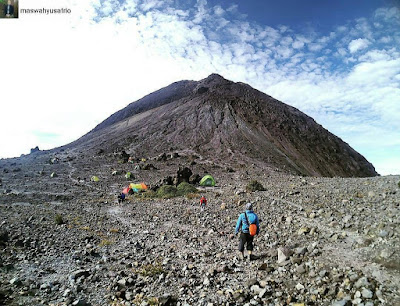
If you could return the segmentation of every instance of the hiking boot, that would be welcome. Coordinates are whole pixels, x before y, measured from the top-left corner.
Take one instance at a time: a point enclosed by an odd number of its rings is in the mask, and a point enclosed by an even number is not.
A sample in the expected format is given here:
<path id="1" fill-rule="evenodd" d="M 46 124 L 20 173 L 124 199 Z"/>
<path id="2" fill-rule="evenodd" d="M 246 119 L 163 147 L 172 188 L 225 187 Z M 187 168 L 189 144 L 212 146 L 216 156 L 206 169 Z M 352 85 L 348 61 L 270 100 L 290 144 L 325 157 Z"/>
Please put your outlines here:
<path id="1" fill-rule="evenodd" d="M 254 255 L 253 254 L 249 254 L 248 259 L 248 261 L 254 261 L 256 259 Z"/>
<path id="2" fill-rule="evenodd" d="M 244 260 L 244 256 L 242 252 L 238 252 L 238 253 L 237 257 L 238 261 L 243 261 Z"/>

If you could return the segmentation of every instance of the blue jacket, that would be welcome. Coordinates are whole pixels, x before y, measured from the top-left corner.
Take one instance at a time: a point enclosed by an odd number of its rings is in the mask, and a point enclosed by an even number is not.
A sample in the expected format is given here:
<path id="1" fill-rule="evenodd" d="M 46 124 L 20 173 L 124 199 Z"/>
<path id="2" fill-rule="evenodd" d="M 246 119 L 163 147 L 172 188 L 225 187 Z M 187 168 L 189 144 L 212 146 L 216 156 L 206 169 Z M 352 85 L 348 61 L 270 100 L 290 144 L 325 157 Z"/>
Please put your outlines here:
<path id="1" fill-rule="evenodd" d="M 235 234 L 239 233 L 240 228 L 243 233 L 249 233 L 249 225 L 246 220 L 245 213 L 241 213 L 238 218 L 235 230 Z M 250 224 L 256 224 L 257 228 L 257 230 L 256 234 L 259 234 L 260 229 L 259 224 L 259 220 L 257 215 L 251 210 L 246 210 L 246 213 Z"/>

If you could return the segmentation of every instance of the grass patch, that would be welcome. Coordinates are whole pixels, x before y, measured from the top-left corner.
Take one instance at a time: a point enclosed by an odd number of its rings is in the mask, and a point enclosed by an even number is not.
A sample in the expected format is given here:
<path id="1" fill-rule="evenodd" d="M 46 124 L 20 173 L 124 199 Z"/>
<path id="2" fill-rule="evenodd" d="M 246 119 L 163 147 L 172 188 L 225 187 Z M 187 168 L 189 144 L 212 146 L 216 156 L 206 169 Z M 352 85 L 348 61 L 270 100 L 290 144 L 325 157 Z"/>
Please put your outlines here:
<path id="1" fill-rule="evenodd" d="M 59 214 L 58 213 L 55 217 L 55 222 L 57 225 L 61 225 L 65 223 L 62 216 Z"/>
<path id="2" fill-rule="evenodd" d="M 190 199 L 197 198 L 198 196 L 196 193 L 199 191 L 192 185 L 186 182 L 182 182 L 182 183 L 177 186 L 179 187 L 176 187 L 172 185 L 164 185 L 158 188 L 157 191 L 149 190 L 138 195 L 135 195 L 135 197 L 140 197 L 146 199 L 159 198 L 163 199 L 167 199 L 176 197 L 181 196 L 187 196 L 189 200 Z"/>
<path id="3" fill-rule="evenodd" d="M 111 228 L 109 231 L 112 233 L 118 233 L 119 231 L 119 229 L 115 228 Z"/>
<path id="4" fill-rule="evenodd" d="M 177 187 L 177 194 L 181 196 L 188 194 L 192 194 L 197 192 L 198 190 L 192 185 L 186 182 L 181 182 Z"/>
<path id="5" fill-rule="evenodd" d="M 102 239 L 100 243 L 99 242 L 99 247 L 108 246 L 112 244 L 113 242 L 110 240 L 106 239 Z"/>
<path id="6" fill-rule="evenodd" d="M 132 301 L 133 303 L 133 305 L 142 305 L 143 302 L 145 305 L 149 305 L 151 306 L 156 305 L 160 305 L 160 302 L 158 298 L 154 297 L 147 297 L 142 293 L 136 295 L 134 300 Z"/>
<path id="7" fill-rule="evenodd" d="M 251 180 L 246 187 L 246 191 L 249 192 L 260 191 L 264 191 L 265 189 L 261 183 L 256 180 Z"/>
<path id="8" fill-rule="evenodd" d="M 177 189 L 175 186 L 167 185 L 163 185 L 156 191 L 157 197 L 166 199 L 176 197 L 177 195 Z"/>
<path id="9" fill-rule="evenodd" d="M 133 196 L 137 197 L 148 198 L 150 199 L 151 198 L 157 198 L 157 193 L 155 191 L 151 190 L 148 190 L 140 194 L 136 194 Z"/>
<path id="10" fill-rule="evenodd" d="M 187 195 L 186 193 L 186 198 L 191 200 L 192 199 L 200 198 L 201 196 L 199 194 L 195 193 L 188 193 Z"/>
<path id="11" fill-rule="evenodd" d="M 158 275 L 164 273 L 164 271 L 160 262 L 157 263 L 144 265 L 142 266 L 138 269 L 134 270 L 134 272 L 143 276 L 153 276 Z"/>

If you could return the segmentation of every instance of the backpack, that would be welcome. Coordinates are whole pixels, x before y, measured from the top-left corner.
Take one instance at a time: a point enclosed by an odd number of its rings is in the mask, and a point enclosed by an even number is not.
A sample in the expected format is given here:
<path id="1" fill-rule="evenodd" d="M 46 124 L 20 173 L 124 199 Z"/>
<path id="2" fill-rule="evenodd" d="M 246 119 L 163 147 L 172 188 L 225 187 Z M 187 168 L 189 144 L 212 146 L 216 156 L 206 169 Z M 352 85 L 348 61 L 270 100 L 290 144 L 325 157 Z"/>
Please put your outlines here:
<path id="1" fill-rule="evenodd" d="M 248 225 L 249 223 L 249 232 L 250 236 L 255 236 L 257 232 L 257 225 L 253 223 L 251 225 L 249 222 L 246 211 L 245 213 L 245 217 L 247 222 Z"/>

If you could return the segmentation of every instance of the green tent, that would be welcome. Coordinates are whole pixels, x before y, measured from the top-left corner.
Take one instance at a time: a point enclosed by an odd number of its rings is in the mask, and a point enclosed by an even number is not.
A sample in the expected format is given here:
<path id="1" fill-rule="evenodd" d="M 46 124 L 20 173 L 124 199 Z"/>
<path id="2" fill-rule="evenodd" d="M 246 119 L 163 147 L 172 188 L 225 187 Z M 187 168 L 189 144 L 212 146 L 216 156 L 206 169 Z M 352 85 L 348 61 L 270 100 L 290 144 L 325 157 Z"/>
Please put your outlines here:
<path id="1" fill-rule="evenodd" d="M 200 184 L 200 186 L 215 186 L 215 179 L 210 175 L 206 175 L 201 179 Z"/>
<path id="2" fill-rule="evenodd" d="M 96 176 L 92 176 L 91 179 L 91 181 L 96 182 L 100 181 L 98 180 L 100 179 Z"/>
<path id="3" fill-rule="evenodd" d="M 131 172 L 127 172 L 125 175 L 126 180 L 127 179 L 130 179 L 132 177 L 132 173 Z"/>

